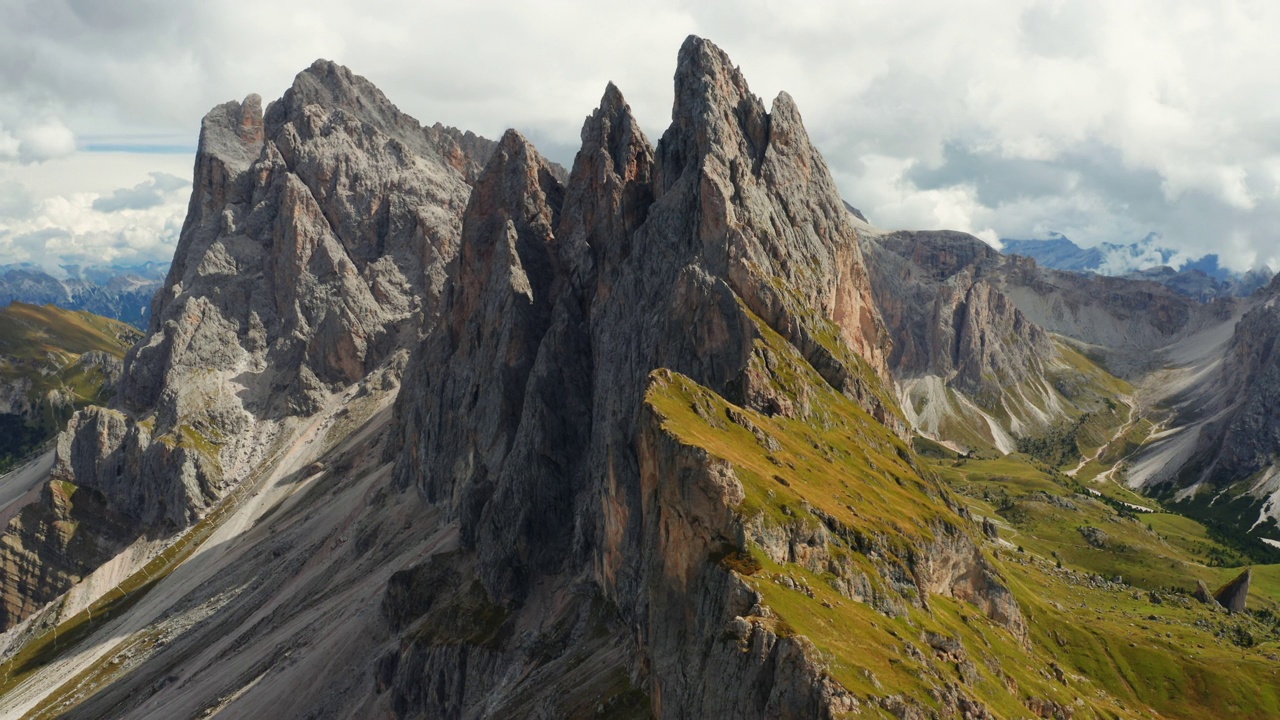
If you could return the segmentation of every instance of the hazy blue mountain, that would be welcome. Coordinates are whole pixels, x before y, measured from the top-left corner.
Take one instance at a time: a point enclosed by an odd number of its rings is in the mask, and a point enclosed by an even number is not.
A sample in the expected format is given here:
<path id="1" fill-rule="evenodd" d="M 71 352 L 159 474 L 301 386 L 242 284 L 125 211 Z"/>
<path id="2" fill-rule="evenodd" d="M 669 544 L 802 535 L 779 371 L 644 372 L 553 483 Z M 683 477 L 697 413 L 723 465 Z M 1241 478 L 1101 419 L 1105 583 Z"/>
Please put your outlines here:
<path id="1" fill-rule="evenodd" d="M 0 307 L 16 301 L 37 305 L 52 304 L 69 310 L 84 310 L 145 329 L 149 320 L 151 299 L 162 284 L 168 269 L 168 263 L 149 262 L 135 265 L 64 266 L 65 277 L 57 277 L 38 266 L 26 263 L 0 266 Z"/>
<path id="2" fill-rule="evenodd" d="M 1243 297 L 1266 285 L 1274 274 L 1270 268 L 1262 267 L 1243 272 L 1238 272 L 1222 266 L 1216 253 L 1192 258 L 1159 244 L 1160 237 L 1152 233 L 1139 242 L 1127 244 L 1101 243 L 1094 247 L 1082 248 L 1061 233 L 1050 233 L 1046 239 L 1002 239 L 1004 253 L 1031 257 L 1041 266 L 1055 269 L 1147 280 L 1159 282 L 1182 294 L 1204 301 L 1226 296 Z"/>
<path id="3" fill-rule="evenodd" d="M 1005 254 L 1015 254 L 1033 258 L 1042 266 L 1063 270 L 1082 271 L 1096 270 L 1104 261 L 1104 257 L 1098 248 L 1081 248 L 1064 236 L 1058 235 L 1047 239 L 1002 239 Z"/>

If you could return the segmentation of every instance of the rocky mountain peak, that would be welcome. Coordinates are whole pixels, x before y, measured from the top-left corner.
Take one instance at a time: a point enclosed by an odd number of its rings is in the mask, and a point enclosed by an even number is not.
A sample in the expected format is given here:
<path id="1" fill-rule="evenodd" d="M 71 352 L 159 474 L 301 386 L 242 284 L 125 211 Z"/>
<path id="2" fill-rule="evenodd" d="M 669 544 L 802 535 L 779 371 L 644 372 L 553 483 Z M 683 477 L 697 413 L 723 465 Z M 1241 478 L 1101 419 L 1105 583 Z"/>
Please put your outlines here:
<path id="1" fill-rule="evenodd" d="M 293 83 L 280 99 L 268 108 L 266 122 L 274 128 L 297 117 L 309 106 L 320 106 L 329 111 L 340 109 L 351 113 L 385 133 L 395 135 L 420 129 L 418 122 L 403 113 L 372 83 L 341 65 L 328 60 L 318 59 L 310 66 L 296 75 Z"/>
<path id="2" fill-rule="evenodd" d="M 577 155 L 568 181 L 565 208 L 557 233 L 568 252 L 584 258 L 575 265 L 579 271 L 590 272 L 596 263 L 610 268 L 630 251 L 631 234 L 644 220 L 653 201 L 652 178 L 654 160 L 652 147 L 640 128 L 620 90 L 611 81 L 607 86 L 598 108 L 585 120 L 581 133 L 582 147 Z"/>
<path id="3" fill-rule="evenodd" d="M 555 178 L 548 162 L 516 130 L 507 130 L 473 189 L 464 221 L 457 279 L 452 291 L 448 321 L 455 339 L 484 321 L 479 315 L 498 289 L 491 283 L 500 283 L 503 292 L 512 290 L 523 295 L 525 303 L 517 307 L 535 310 L 548 301 L 554 280 L 561 272 L 554 233 L 563 201 L 563 188 Z"/>
<path id="4" fill-rule="evenodd" d="M 264 131 L 262 101 L 258 94 L 250 94 L 242 102 L 230 101 L 214 108 L 203 118 L 197 152 L 198 158 L 209 156 L 218 158 L 232 165 L 236 170 L 243 170 L 257 158 L 264 139 Z"/>
<path id="5" fill-rule="evenodd" d="M 415 487 L 446 521 L 457 523 L 460 551 L 488 601 L 537 623 L 574 622 L 594 593 L 615 609 L 629 637 L 623 657 L 639 658 L 658 695 L 693 715 L 734 716 L 762 702 L 745 688 L 777 685 L 796 695 L 769 701 L 790 707 L 818 706 L 822 684 L 784 680 L 778 669 L 796 648 L 784 642 L 751 658 L 727 646 L 692 647 L 685 640 L 751 610 L 750 591 L 704 559 L 754 537 L 733 509 L 744 501 L 743 486 L 728 463 L 678 439 L 650 399 L 683 382 L 734 407 L 704 415 L 714 428 L 729 420 L 753 427 L 746 413 L 790 421 L 816 414 L 816 394 L 831 398 L 887 438 L 903 426 L 882 383 L 887 346 L 852 223 L 789 95 L 775 102 L 776 133 L 769 135 L 770 117 L 720 49 L 693 37 L 681 51 L 673 122 L 653 152 L 619 90 L 610 84 L 582 129 L 583 144 L 563 192 L 547 165 L 518 133 L 509 131 L 478 178 L 464 218 L 457 268 L 447 287 L 440 323 L 412 359 L 396 409 L 398 441 L 389 448 L 400 487 Z M 952 558 L 921 572 L 920 591 L 974 599 L 995 620 L 1022 634 L 1022 615 L 967 536 L 942 524 Z M 445 715 L 448 698 L 422 695 L 422 680 L 456 675 L 448 649 L 412 640 L 387 659 L 390 691 L 414 712 Z M 387 597 L 395 615 L 435 602 L 396 586 Z M 741 677 L 726 699 L 701 695 L 710 676 Z M 500 663 L 513 662 L 523 650 L 507 643 Z"/>
<path id="6" fill-rule="evenodd" d="M 279 100 L 268 106 L 265 118 L 268 136 L 275 136 L 287 125 L 293 124 L 295 131 L 314 135 L 332 132 L 333 122 L 345 120 L 368 125 L 370 129 L 402 143 L 409 153 L 442 160 L 472 183 L 494 149 L 493 141 L 437 123 L 427 128 L 395 106 L 372 82 L 335 62 L 319 59 L 296 76 L 292 85 Z"/>
<path id="7" fill-rule="evenodd" d="M 581 136 L 584 150 L 599 148 L 606 151 L 612 162 L 612 174 L 628 180 L 628 169 L 635 163 L 636 153 L 648 149 L 649 144 L 633 116 L 629 105 L 615 84 L 609 81 L 598 107 L 584 124 Z"/>
<path id="8" fill-rule="evenodd" d="M 395 387 L 409 350 L 435 326 L 448 269 L 454 264 L 474 172 L 494 150 L 491 141 L 438 126 L 428 130 L 396 108 L 373 84 L 336 64 L 320 60 L 297 76 L 292 87 L 264 112 L 258 95 L 214 107 L 202 122 L 189 210 L 165 285 L 157 294 L 148 335 L 128 353 L 115 406 L 80 413 L 57 444 L 55 478 L 98 500 L 102 511 L 78 524 L 80 535 L 109 555 L 144 533 L 160 536 L 183 529 L 210 512 L 233 489 L 262 468 L 273 448 L 297 438 L 302 419 L 333 411 L 332 398 L 356 387 L 380 392 Z M 19 575 L 4 578 L 24 607 L 37 606 L 65 590 L 70 577 L 93 569 L 45 557 L 47 583 Z M 39 522 L 13 524 L 4 541 L 18 556 L 44 544 Z M 507 149 L 517 156 L 528 143 L 511 138 Z M 46 502 L 28 513 L 53 512 Z M 120 517 L 131 534 L 119 533 Z"/>
<path id="9" fill-rule="evenodd" d="M 761 157 L 768 139 L 769 117 L 761 100 L 751 92 L 743 75 L 722 50 L 707 40 L 691 35 L 686 39 L 679 52 L 675 77 L 675 99 L 672 111 L 672 123 L 659 146 L 659 154 L 664 156 L 665 171 L 661 190 L 666 191 L 676 181 L 687 165 L 700 166 L 703 157 L 711 153 L 748 158 L 754 165 Z"/>
<path id="10" fill-rule="evenodd" d="M 690 36 L 679 53 L 672 123 L 657 146 L 655 168 L 655 195 L 664 203 L 690 202 L 698 222 L 691 239 L 708 270 L 724 277 L 752 311 L 798 346 L 835 387 L 846 388 L 854 374 L 847 361 L 828 357 L 843 351 L 819 343 L 820 326 L 830 321 L 843 342 L 882 379 L 888 379 L 886 356 L 891 343 L 871 299 L 870 286 L 855 229 L 824 160 L 810 142 L 792 98 L 780 94 L 772 117 L 722 50 L 705 40 Z"/>
<path id="11" fill-rule="evenodd" d="M 496 200 L 517 198 L 529 193 L 560 193 L 560 184 L 556 179 L 550 163 L 542 157 L 523 135 L 516 130 L 508 129 L 499 141 L 493 155 L 484 168 L 473 190 L 469 204 L 483 206 Z M 553 227 L 556 223 L 556 217 L 542 219 Z M 560 211 L 557 202 L 555 212 Z"/>

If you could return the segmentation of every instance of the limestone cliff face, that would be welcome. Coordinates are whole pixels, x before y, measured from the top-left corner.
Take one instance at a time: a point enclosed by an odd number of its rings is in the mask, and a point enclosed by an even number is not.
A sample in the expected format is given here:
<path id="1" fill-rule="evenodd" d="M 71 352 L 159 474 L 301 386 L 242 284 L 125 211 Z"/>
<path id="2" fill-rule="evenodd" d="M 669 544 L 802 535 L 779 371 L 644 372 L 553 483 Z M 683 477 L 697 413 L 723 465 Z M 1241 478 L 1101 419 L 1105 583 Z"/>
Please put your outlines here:
<path id="1" fill-rule="evenodd" d="M 328 387 L 355 382 L 407 341 L 398 336 L 431 328 L 446 269 L 456 250 L 461 214 L 470 191 L 464 175 L 487 155 L 461 161 L 455 133 L 426 131 L 396 109 L 376 88 L 344 68 L 321 61 L 299 75 L 292 87 L 262 115 L 257 96 L 213 110 L 204 122 L 191 207 L 165 289 L 156 298 L 150 337 L 132 353 L 122 389 L 130 411 L 141 414 L 155 407 L 162 421 L 188 415 L 181 388 L 202 370 L 239 368 L 247 374 L 238 381 L 256 383 L 241 406 L 256 417 L 312 411 Z"/>
<path id="2" fill-rule="evenodd" d="M 379 665 L 396 713 L 409 717 L 541 712 L 572 714 L 574 699 L 519 684 L 594 642 L 616 649 L 596 672 L 616 672 L 638 687 L 651 711 L 662 717 L 824 717 L 853 707 L 845 691 L 828 678 L 808 643 L 741 620 L 766 614 L 759 593 L 709 558 L 745 546 L 749 532 L 735 510 L 744 492 L 728 464 L 671 436 L 645 401 L 645 391 L 683 377 L 742 407 L 772 416 L 808 417 L 803 388 L 780 381 L 793 357 L 813 367 L 826 383 L 890 426 L 903 427 L 884 391 L 889 347 L 854 230 L 823 161 L 809 143 L 793 101 L 783 93 L 768 113 L 721 50 L 693 36 L 680 50 L 672 124 L 655 149 L 649 145 L 617 89 L 611 86 L 582 129 L 583 144 L 565 187 L 520 135 L 509 131 L 479 178 L 465 217 L 457 271 L 445 290 L 440 322 L 413 359 L 396 410 L 403 431 L 393 447 L 398 482 L 416 489 L 460 528 L 461 554 L 449 565 L 477 578 L 476 591 L 449 596 L 407 579 L 387 591 L 387 615 L 406 640 Z M 984 583 L 1000 585 L 966 535 L 957 531 L 958 552 L 924 549 L 918 567 L 921 591 L 994 598 Z M 472 627 L 475 643 L 445 641 L 439 634 L 441 617 L 494 617 L 504 629 Z M 783 338 L 789 357 L 770 351 L 766 336 Z M 1004 621 L 1020 628 L 1021 616 L 1006 601 Z M 563 630 L 593 625 L 601 635 Z"/>
<path id="3" fill-rule="evenodd" d="M 909 378 L 925 374 L 939 375 L 966 393 L 999 395 L 1004 387 L 1021 384 L 1043 370 L 1041 362 L 1055 354 L 1047 332 L 1029 320 L 998 287 L 1000 279 L 988 277 L 1001 260 L 999 253 L 972 236 L 950 232 L 902 232 L 876 238 L 868 237 L 864 245 L 872 259 L 872 288 L 895 342 L 890 362 L 896 378 Z"/>
<path id="4" fill-rule="evenodd" d="M 1245 478 L 1275 465 L 1280 458 L 1280 348 L 1277 343 L 1280 336 L 1280 280 L 1273 280 L 1256 306 L 1244 315 L 1236 326 L 1228 348 L 1222 372 L 1228 391 L 1228 401 L 1232 409 L 1223 424 L 1222 438 L 1206 437 L 1211 449 L 1214 444 L 1221 448 L 1216 464 L 1218 476 L 1233 479 Z"/>
<path id="5" fill-rule="evenodd" d="M 53 482 L 42 487 L 39 500 L 29 505 L 16 517 L 11 520 L 0 551 L 0 573 L 6 580 L 0 599 L 0 616 L 5 628 L 38 610 L 51 598 L 55 597 L 115 554 L 120 546 L 132 537 L 131 523 L 108 507 L 102 494 L 90 489 L 81 489 L 65 483 Z M 77 530 L 82 523 L 95 525 L 94 533 L 82 533 Z"/>
<path id="6" fill-rule="evenodd" d="M 1102 358 L 1111 372 L 1136 377 L 1154 368 L 1157 348 L 1222 320 L 1223 306 L 1203 306 L 1155 283 L 1063 272 L 1040 267 L 1028 257 L 1005 256 L 971 235 L 951 231 L 885 232 L 866 227 L 861 234 L 864 250 L 870 258 L 874 296 L 894 340 L 890 361 L 904 411 L 920 433 L 965 448 L 992 446 L 1003 453 L 1014 450 L 1019 437 L 1034 436 L 1105 406 L 1101 394 L 1082 382 L 1079 361 L 1066 356 L 1058 335 Z"/>
<path id="7" fill-rule="evenodd" d="M 104 512 L 127 519 L 130 533 L 102 532 L 104 553 L 142 533 L 164 536 L 195 521 L 266 460 L 272 445 L 292 432 L 296 418 L 317 412 L 332 393 L 384 368 L 397 376 L 407 350 L 434 326 L 447 271 L 455 256 L 471 181 L 493 150 L 493 142 L 441 126 L 425 128 L 398 110 L 368 81 L 333 63 L 317 61 L 264 113 L 258 95 L 214 108 L 203 120 L 188 213 L 167 281 L 154 299 L 149 333 L 127 356 L 114 406 L 80 413 L 58 443 L 55 479 L 99 494 Z M 79 567 L 84 559 L 38 549 L 48 545 L 30 521 L 17 520 L 8 529 L 0 560 L 35 553 L 47 568 Z M 30 590 L 20 573 L 5 575 L 6 592 L 27 595 L 16 607 L 46 602 L 68 587 L 66 582 L 49 582 Z M 88 538 L 99 532 L 97 524 L 85 520 L 76 532 Z M 5 616 L 6 627 L 22 615 Z"/>
<path id="8" fill-rule="evenodd" d="M 1006 259 L 977 238 L 958 232 L 898 232 L 880 235 L 869 231 L 863 233 L 863 247 L 871 261 L 871 286 L 894 341 L 890 362 L 903 407 L 918 432 L 965 449 L 990 445 L 1003 452 L 1013 451 L 1017 437 L 1037 434 L 1068 418 L 1072 402 L 1062 397 L 1050 378 L 1054 367 L 1062 362 L 1049 333 L 1026 317 L 1006 291 Z"/>
<path id="9" fill-rule="evenodd" d="M 863 232 L 864 251 L 875 255 L 873 284 L 878 302 L 900 307 L 920 283 L 927 286 L 982 281 L 1006 297 L 1023 320 L 1041 329 L 1119 353 L 1146 353 L 1164 345 L 1185 331 L 1219 319 L 1216 309 L 1203 308 L 1194 301 L 1154 282 L 1060 271 L 1038 266 L 1033 259 L 1015 255 L 1003 255 L 972 235 L 951 231 L 914 231 L 886 233 L 869 228 Z M 915 369 L 927 363 L 924 350 L 897 349 L 895 357 Z M 1041 344 L 1040 335 L 1029 329 L 1026 339 L 1033 348 Z M 908 334 L 920 338 L 920 328 Z"/>
<path id="10" fill-rule="evenodd" d="M 770 114 L 748 89 L 741 75 L 715 46 L 686 44 L 682 51 L 676 75 L 676 97 L 672 124 L 659 143 L 655 179 L 657 195 L 684 194 L 696 200 L 696 240 L 707 270 L 724 278 L 750 309 L 792 342 L 820 369 L 828 365 L 810 314 L 815 311 L 837 325 L 841 339 L 869 364 L 883 380 L 888 378 L 885 351 L 889 341 L 872 301 L 870 287 L 857 237 L 824 161 L 810 143 L 793 100 L 785 93 L 778 94 Z M 849 381 L 832 368 L 834 384 L 841 385 Z"/>
<path id="11" fill-rule="evenodd" d="M 1149 355 L 1151 350 L 1162 347 L 1180 335 L 1221 319 L 1219 308 L 1204 306 L 1158 283 L 1122 278 L 1057 271 L 1040 267 L 1031 259 L 1018 256 L 1007 256 L 1003 258 L 1002 288 L 1030 320 L 1049 331 L 1106 349 L 1116 356 Z"/>

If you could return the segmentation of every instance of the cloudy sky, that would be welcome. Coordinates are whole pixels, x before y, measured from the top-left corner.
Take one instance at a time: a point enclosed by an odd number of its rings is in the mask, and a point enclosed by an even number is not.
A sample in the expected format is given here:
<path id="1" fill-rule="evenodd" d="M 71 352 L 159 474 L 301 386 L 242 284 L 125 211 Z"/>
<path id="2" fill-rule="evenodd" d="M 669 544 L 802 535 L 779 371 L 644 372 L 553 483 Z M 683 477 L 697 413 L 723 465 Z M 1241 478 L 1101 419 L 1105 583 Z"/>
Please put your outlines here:
<path id="1" fill-rule="evenodd" d="M 0 0 L 0 263 L 128 262 L 169 258 L 182 223 L 200 117 L 213 105 L 254 92 L 278 98 L 296 73 L 318 57 L 333 58 L 372 80 L 402 109 L 428 124 L 439 121 L 496 138 L 507 126 L 521 129 L 553 160 L 571 163 L 581 125 L 610 79 L 619 85 L 654 141 L 669 121 L 675 53 L 686 34 L 701 34 L 725 48 L 766 102 L 785 89 L 793 95 L 848 200 L 882 228 L 959 228 L 991 241 L 1063 233 L 1082 244 L 1137 241 L 1152 231 L 1186 255 L 1216 252 L 1237 269 L 1261 262 L 1280 269 L 1280 41 L 1280 5 L 1272 2 L 991 0 L 794 2 L 776 0 L 603 2 L 439 2 L 407 0 L 272 2 L 264 0 Z"/>

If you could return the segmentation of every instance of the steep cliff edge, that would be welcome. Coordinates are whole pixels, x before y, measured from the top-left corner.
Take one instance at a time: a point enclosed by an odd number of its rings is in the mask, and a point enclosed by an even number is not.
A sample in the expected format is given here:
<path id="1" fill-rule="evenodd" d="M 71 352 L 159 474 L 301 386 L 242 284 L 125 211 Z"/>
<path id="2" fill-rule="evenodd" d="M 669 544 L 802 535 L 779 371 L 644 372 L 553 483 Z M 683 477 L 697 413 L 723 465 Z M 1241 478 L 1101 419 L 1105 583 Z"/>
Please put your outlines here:
<path id="1" fill-rule="evenodd" d="M 522 137 L 509 132 L 477 182 L 465 219 L 458 269 L 446 292 L 440 323 L 413 361 L 396 409 L 405 429 L 399 447 L 396 476 L 458 524 L 461 553 L 442 570 L 435 561 L 414 574 L 474 573 L 479 585 L 468 595 L 445 595 L 408 575 L 389 589 L 385 606 L 406 640 L 381 661 L 392 706 L 402 716 L 522 713 L 535 706 L 573 715 L 577 698 L 515 680 L 559 661 L 572 645 L 566 629 L 592 619 L 623 648 L 611 665 L 660 717 L 816 717 L 848 710 L 858 702 L 827 672 L 813 643 L 785 631 L 783 620 L 731 559 L 757 556 L 834 573 L 852 601 L 878 601 L 890 613 L 940 594 L 966 599 L 1018 638 L 1027 631 L 1017 606 L 933 482 L 918 475 L 900 438 L 903 422 L 886 390 L 888 341 L 874 304 L 857 235 L 789 96 L 779 95 L 769 114 L 719 48 L 691 37 L 679 52 L 672 125 L 652 150 L 612 85 L 582 130 L 584 144 L 564 189 Z M 805 482 L 822 478 L 825 461 L 852 500 L 863 502 L 888 480 L 897 501 L 855 511 Z M 795 442 L 811 424 L 828 430 L 768 473 L 768 450 Z M 440 624 L 459 615 L 490 620 L 468 628 L 469 642 Z M 868 520 L 898 514 L 909 523 Z M 743 447 L 715 442 L 722 432 Z"/>
<path id="2" fill-rule="evenodd" d="M 1212 480 L 1250 477 L 1275 467 L 1280 457 L 1280 311 L 1280 279 L 1275 279 L 1255 300 L 1255 304 L 1237 323 L 1228 347 L 1222 372 L 1227 388 L 1227 399 L 1232 411 L 1222 424 L 1224 430 L 1220 443 L 1221 451 L 1209 473 Z M 1212 441 L 1205 441 L 1204 449 L 1212 449 Z"/>
<path id="3" fill-rule="evenodd" d="M 902 308 L 873 309 L 875 258 L 856 246 L 865 226 L 844 210 L 789 98 L 780 95 L 768 114 L 722 51 L 695 37 L 680 50 L 672 126 L 654 149 L 613 86 L 583 126 L 583 147 L 567 180 L 514 130 L 486 149 L 487 162 L 456 161 L 480 141 L 452 132 L 439 153 L 446 175 L 473 184 L 458 211 L 453 257 L 434 296 L 427 281 L 405 294 L 422 305 L 381 335 L 371 319 L 398 317 L 386 282 L 369 307 L 359 285 L 417 260 L 372 258 L 360 238 L 375 237 L 396 255 L 397 201 L 354 192 L 368 174 L 336 181 L 358 158 L 327 154 L 359 128 L 361 152 L 413 147 L 417 132 L 371 89 L 324 62 L 307 71 L 283 103 L 304 105 L 297 125 L 269 107 L 247 184 L 302 198 L 296 208 L 260 206 L 298 257 L 262 250 L 263 324 L 260 362 L 237 339 L 228 354 L 262 364 L 233 370 L 247 432 L 281 447 L 162 553 L 135 543 L 1 638 L 0 714 L 35 717 L 613 717 L 1208 717 L 1229 702 L 1241 717 L 1266 717 L 1279 704 L 1268 643 L 1245 649 L 1264 625 L 1247 613 L 1219 617 L 1167 588 L 1191 576 L 1217 586 L 1230 577 L 1205 565 L 1204 536 L 1173 525 L 1147 525 L 1025 458 L 924 457 L 913 452 L 884 377 L 894 364 L 956 347 L 945 361 L 963 385 L 994 369 L 1014 378 L 1019 353 L 997 343 L 1054 306 L 1083 327 L 1098 308 L 1046 280 L 1029 311 L 1015 301 L 1020 285 L 986 274 L 944 298 L 939 288 L 986 266 L 962 251 L 918 263 L 955 335 L 938 323 L 898 354 L 885 340 Z M 160 425 L 164 412 L 212 421 L 186 391 L 202 381 L 184 350 L 199 333 L 182 325 L 184 298 L 216 244 L 257 243 L 193 232 L 164 310 L 174 322 L 136 361 L 151 366 L 159 407 L 85 413 L 60 456 L 99 486 L 139 489 L 138 506 L 180 507 L 200 492 L 200 475 L 128 484 L 109 470 L 153 453 L 229 456 L 192 424 L 180 440 Z M 56 482 L 44 485 L 72 517 L 32 517 L 55 542 L 87 513 L 107 541 L 107 494 Z M 223 112 L 227 155 L 258 133 L 236 108 Z M 225 320 L 242 306 L 209 289 L 203 297 Z M 1149 349 L 1159 333 L 1145 315 L 1134 347 Z M 1274 585 L 1276 568 L 1256 567 L 1253 589 Z M 222 181 L 207 192 L 243 198 L 245 190 Z M 402 387 L 395 382 L 404 347 L 414 346 Z M 320 301 L 332 296 L 356 310 L 350 318 Z M 1124 308 L 1103 309 L 1118 328 Z M 236 290 L 230 271 L 216 284 Z"/>
<path id="4" fill-rule="evenodd" d="M 1165 437 L 1144 450 L 1134 481 L 1177 501 L 1186 512 L 1216 524 L 1226 531 L 1261 537 L 1280 543 L 1280 420 L 1280 352 L 1276 346 L 1280 333 L 1280 280 L 1276 280 L 1247 300 L 1218 330 L 1185 348 L 1180 381 L 1170 383 L 1170 403 L 1175 412 Z"/>
<path id="5" fill-rule="evenodd" d="M 40 567 L 39 581 L 22 571 L 4 574 L 5 605 L 0 626 L 7 627 L 69 588 L 82 575 L 141 535 L 160 539 L 194 523 L 267 462 L 332 395 L 358 382 L 394 383 L 409 349 L 434 326 L 446 270 L 456 253 L 462 212 L 471 193 L 468 183 L 493 150 L 491 142 L 441 126 L 426 129 L 400 112 L 368 81 L 333 63 L 319 61 L 298 75 L 284 97 L 263 111 L 257 95 L 216 107 L 203 120 L 190 205 L 169 276 L 154 301 L 148 335 L 128 353 L 115 404 L 77 415 L 59 442 L 53 478 L 103 511 L 76 518 L 76 535 L 99 551 L 91 560 L 49 547 L 36 516 L 63 512 L 48 501 L 13 520 L 7 528 L 0 559 L 8 567 Z"/>
<path id="6" fill-rule="evenodd" d="M 880 232 L 868 227 L 859 234 L 871 268 L 871 285 L 894 342 L 890 363 L 902 405 L 917 432 L 961 451 L 1013 452 L 1028 441 L 1093 418 L 1094 424 L 1123 425 L 1128 387 L 1078 351 L 1096 337 L 1088 333 L 1073 333 L 1078 317 L 1108 316 L 1120 312 L 1101 301 L 1061 285 L 1078 282 L 1064 273 L 1042 272 L 1026 259 L 1004 256 L 975 237 L 955 232 Z M 1030 319 L 1027 312 L 1060 319 L 1055 326 L 1077 342 L 1074 347 Z"/>

